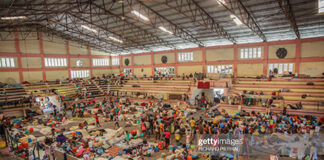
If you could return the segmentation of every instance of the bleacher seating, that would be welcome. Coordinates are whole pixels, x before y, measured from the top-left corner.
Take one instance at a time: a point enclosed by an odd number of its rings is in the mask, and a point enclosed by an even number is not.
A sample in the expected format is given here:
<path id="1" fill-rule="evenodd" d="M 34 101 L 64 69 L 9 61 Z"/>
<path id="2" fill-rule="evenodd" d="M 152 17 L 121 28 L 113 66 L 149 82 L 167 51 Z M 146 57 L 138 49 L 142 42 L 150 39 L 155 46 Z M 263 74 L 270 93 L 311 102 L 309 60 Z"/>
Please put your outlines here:
<path id="1" fill-rule="evenodd" d="M 164 99 L 169 99 L 170 95 L 176 95 L 181 96 L 184 94 L 189 94 L 190 92 L 190 88 L 196 85 L 194 83 L 192 80 L 153 80 L 129 80 L 118 90 L 121 92 L 136 92 L 147 93 L 151 95 L 158 96 L 156 95 L 162 94 L 164 97 Z"/>
<path id="2" fill-rule="evenodd" d="M 0 105 L 2 109 L 5 108 L 13 108 L 19 103 L 27 103 L 27 102 L 29 99 L 29 95 L 23 87 L 12 87 L 8 88 L 0 88 Z"/>
<path id="3" fill-rule="evenodd" d="M 290 104 L 294 105 L 298 102 L 301 102 L 303 106 L 303 110 L 324 110 L 324 106 L 322 105 L 324 101 L 324 79 L 315 79 L 307 78 L 309 79 L 274 78 L 270 81 L 266 79 L 244 78 L 237 78 L 232 85 L 232 89 L 231 89 L 230 93 L 236 93 L 240 94 L 244 91 L 253 91 L 260 92 L 262 91 L 264 95 L 256 95 L 244 94 L 248 97 L 263 98 L 270 98 L 273 96 L 273 92 L 280 91 L 278 96 L 282 97 L 284 105 Z M 280 106 L 280 103 L 282 103 L 282 100 L 274 100 L 273 104 Z M 306 96 L 307 97 L 301 97 Z"/>

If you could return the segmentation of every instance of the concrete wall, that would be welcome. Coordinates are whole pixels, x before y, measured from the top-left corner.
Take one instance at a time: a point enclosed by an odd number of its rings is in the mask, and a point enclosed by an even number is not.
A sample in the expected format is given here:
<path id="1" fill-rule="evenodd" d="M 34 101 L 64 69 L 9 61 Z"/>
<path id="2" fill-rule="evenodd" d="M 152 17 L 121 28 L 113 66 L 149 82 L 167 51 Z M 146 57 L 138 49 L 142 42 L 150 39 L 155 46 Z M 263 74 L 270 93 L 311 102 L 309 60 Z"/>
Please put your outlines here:
<path id="1" fill-rule="evenodd" d="M 206 61 L 216 61 L 229 60 L 233 60 L 234 58 L 234 49 L 232 48 L 226 48 L 222 49 L 207 49 L 206 52 Z"/>
<path id="2" fill-rule="evenodd" d="M 14 33 L 10 32 L 11 33 L 7 32 L 0 32 L 1 37 L 6 37 L 6 41 L 0 41 L 0 52 L 10 53 L 14 53 L 16 52 L 15 41 L 14 37 Z"/>
<path id="3" fill-rule="evenodd" d="M 143 77 L 144 75 L 144 74 L 148 77 L 152 76 L 152 68 L 148 67 L 145 68 L 136 68 L 134 69 L 134 73 L 136 76 Z M 143 69 L 143 73 L 142 70 L 142 69 Z"/>
<path id="4" fill-rule="evenodd" d="M 324 41 L 319 41 L 317 42 L 310 42 L 302 43 L 301 46 L 301 57 L 324 57 Z"/>
<path id="5" fill-rule="evenodd" d="M 283 45 L 270 45 L 268 48 L 268 58 L 271 59 L 279 59 L 276 55 L 277 49 L 281 48 L 285 48 L 287 51 L 287 56 L 284 58 L 295 58 L 296 52 L 296 44 L 287 44 Z"/>
<path id="6" fill-rule="evenodd" d="M 110 54 L 108 53 L 97 50 L 91 50 L 91 55 L 100 55 L 107 56 Z"/>
<path id="7" fill-rule="evenodd" d="M 27 33 L 20 32 L 22 33 L 18 34 L 18 35 L 20 39 L 26 39 L 24 40 L 19 41 L 19 45 L 21 53 L 25 53 L 40 54 L 40 43 L 38 39 L 38 35 L 37 32 L 31 32 L 26 38 L 25 35 L 23 35 Z"/>
<path id="8" fill-rule="evenodd" d="M 102 74 L 109 74 L 110 72 L 110 70 L 108 69 L 93 69 L 93 76 L 100 76 L 101 78 Z"/>
<path id="9" fill-rule="evenodd" d="M 237 73 L 239 77 L 254 77 L 259 76 L 263 74 L 263 64 L 238 64 L 237 67 Z"/>
<path id="10" fill-rule="evenodd" d="M 151 64 L 151 55 L 137 55 L 139 56 L 134 56 L 134 65 L 147 65 Z"/>
<path id="11" fill-rule="evenodd" d="M 193 61 L 196 62 L 202 62 L 203 58 L 202 51 L 200 50 L 197 50 L 193 51 Z"/>
<path id="12" fill-rule="evenodd" d="M 161 58 L 164 56 L 166 56 L 168 60 L 167 63 L 168 64 L 176 63 L 175 62 L 175 54 L 173 53 L 163 53 L 159 54 L 154 54 L 154 64 L 162 64 Z"/>
<path id="13" fill-rule="evenodd" d="M 88 58 L 72 58 L 70 59 L 71 63 L 71 67 L 79 67 L 77 65 L 77 61 L 80 60 L 83 62 L 83 66 L 81 67 L 89 67 L 90 66 L 90 62 Z"/>
<path id="14" fill-rule="evenodd" d="M 311 75 L 309 76 L 316 77 L 323 77 L 322 74 L 323 72 L 324 74 L 324 68 L 323 70 L 324 64 L 323 60 L 322 62 L 302 62 L 300 65 L 300 74 Z"/>
<path id="15" fill-rule="evenodd" d="M 111 69 L 109 73 L 112 74 L 118 74 L 119 76 L 120 72 L 120 69 Z"/>
<path id="16" fill-rule="evenodd" d="M 42 67 L 41 58 L 39 57 L 23 57 L 21 58 L 22 68 L 40 68 Z"/>
<path id="17" fill-rule="evenodd" d="M 67 54 L 66 51 L 67 51 L 66 47 L 66 40 L 63 39 L 52 35 L 44 34 L 43 35 L 43 42 L 44 54 Z"/>
<path id="18" fill-rule="evenodd" d="M 88 50 L 87 47 L 74 42 L 70 42 L 69 45 L 70 54 L 75 55 L 86 55 L 88 54 Z"/>
<path id="19" fill-rule="evenodd" d="M 60 79 L 62 80 L 68 78 L 69 78 L 68 72 L 67 70 L 64 70 L 60 71 L 46 71 L 46 79 L 49 81 L 55 81 L 56 79 Z"/>
<path id="20" fill-rule="evenodd" d="M 18 72 L 0 72 L 0 82 L 9 83 L 7 81 L 9 80 L 7 79 L 12 79 L 17 83 L 21 82 L 20 81 L 19 74 Z"/>
<path id="21" fill-rule="evenodd" d="M 2 37 L 6 37 L 4 41 L 0 41 L 0 57 L 15 57 L 16 68 L 0 68 L 0 80 L 5 81 L 9 76 L 18 82 L 22 80 L 36 81 L 43 80 L 42 72 L 45 71 L 46 80 L 55 80 L 59 78 L 65 78 L 69 77 L 67 69 L 76 68 L 76 61 L 80 59 L 83 63 L 82 69 L 92 70 L 93 75 L 96 76 L 106 73 L 113 73 L 118 74 L 125 68 L 131 68 L 135 75 L 141 76 L 144 74 L 151 76 L 153 67 L 163 66 L 167 67 L 171 65 L 175 67 L 178 75 L 207 71 L 203 66 L 214 65 L 231 64 L 238 69 L 233 74 L 239 76 L 249 76 L 253 77 L 264 73 L 262 72 L 268 68 L 265 64 L 270 63 L 296 63 L 296 73 L 314 76 L 320 76 L 323 71 L 324 61 L 324 37 L 320 38 L 270 42 L 250 44 L 237 44 L 237 61 L 234 60 L 234 46 L 209 47 L 205 48 L 206 62 L 203 62 L 203 52 L 204 48 L 200 48 L 180 50 L 173 50 L 157 53 L 153 53 L 153 65 L 151 54 L 135 54 L 133 58 L 133 64 L 136 66 L 132 66 L 132 59 L 130 55 L 122 56 L 121 63 L 121 67 L 117 66 L 111 66 L 111 59 L 110 54 L 93 49 L 89 50 L 87 46 L 82 45 L 72 41 L 68 41 L 58 37 L 44 33 L 40 34 L 36 32 L 26 33 L 17 32 L 16 34 L 0 32 Z M 243 48 L 257 47 L 262 45 L 262 56 L 264 56 L 264 51 L 263 46 L 268 46 L 268 57 L 252 60 L 248 59 L 240 60 L 240 49 Z M 47 67 L 42 70 L 42 63 L 43 57 L 58 57 L 70 59 L 70 66 L 66 67 L 62 72 L 62 67 Z M 184 52 L 190 52 L 191 50 L 194 54 L 194 61 L 175 64 L 175 52 L 179 53 Z M 90 59 L 97 58 L 103 58 L 103 56 L 110 59 L 110 66 L 106 67 L 98 66 L 90 66 Z M 277 48 L 287 48 L 288 54 L 285 59 L 278 59 L 276 55 Z M 301 59 L 298 61 L 294 59 L 298 48 L 300 48 Z M 168 57 L 168 64 L 162 65 L 161 58 L 164 55 Z M 127 57 L 130 61 L 130 66 L 125 66 L 124 61 Z M 41 43 L 43 45 L 44 55 L 41 54 Z M 67 55 L 67 48 L 69 48 L 70 55 Z M 18 62 L 21 61 L 21 68 L 19 68 Z M 17 35 L 20 40 L 16 41 Z M 21 51 L 16 52 L 16 48 Z M 39 39 L 43 39 L 42 43 Z M 18 77 L 21 73 L 22 77 Z M 140 71 L 143 67 L 143 72 Z M 61 68 L 57 70 L 54 68 Z"/>
<path id="22" fill-rule="evenodd" d="M 194 65 L 190 66 L 178 66 L 178 75 L 183 75 L 184 72 L 185 75 L 189 75 L 190 73 L 194 74 L 196 72 L 198 73 L 203 71 L 203 69 L 201 65 Z"/>
<path id="23" fill-rule="evenodd" d="M 130 60 L 129 61 L 129 65 L 128 65 L 129 67 L 132 63 L 132 59 L 131 56 L 126 56 L 128 57 L 122 57 L 122 65 L 126 67 L 125 60 L 126 59 Z"/>
<path id="24" fill-rule="evenodd" d="M 23 72 L 23 76 L 25 81 L 32 82 L 38 82 L 43 79 L 42 72 L 43 71 L 26 71 L 28 72 Z"/>

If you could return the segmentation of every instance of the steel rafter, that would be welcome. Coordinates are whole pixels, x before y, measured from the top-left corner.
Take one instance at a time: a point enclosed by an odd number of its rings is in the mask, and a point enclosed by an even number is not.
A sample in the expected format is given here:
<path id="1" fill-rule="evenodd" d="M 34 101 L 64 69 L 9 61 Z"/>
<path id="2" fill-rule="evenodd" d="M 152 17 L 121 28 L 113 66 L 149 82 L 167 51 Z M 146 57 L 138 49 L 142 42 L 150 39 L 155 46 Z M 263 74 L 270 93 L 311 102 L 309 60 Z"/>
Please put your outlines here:
<path id="1" fill-rule="evenodd" d="M 217 0 L 219 3 L 234 15 L 244 24 L 249 28 L 264 41 L 268 41 L 267 40 L 265 36 L 259 26 L 256 22 L 254 18 L 243 4 L 241 0 L 226 0 L 226 2 L 225 3 L 221 2 L 223 1 Z"/>
<path id="2" fill-rule="evenodd" d="M 138 41 L 124 36 L 123 35 L 116 32 L 115 32 L 107 27 L 108 26 L 111 24 L 107 22 L 109 21 L 104 21 L 102 17 L 99 15 L 104 15 L 101 9 L 97 9 L 96 7 L 92 5 L 94 3 L 90 3 L 88 9 L 89 9 L 90 17 L 86 17 L 82 16 L 84 11 L 77 13 L 73 13 L 67 12 L 74 17 L 75 17 L 81 21 L 85 22 L 90 25 L 98 28 L 105 31 L 110 32 L 110 35 L 106 34 L 107 37 L 109 37 L 109 35 L 114 36 L 119 36 L 115 38 L 120 38 L 122 39 L 124 43 L 119 45 L 122 45 L 130 47 L 136 47 L 140 49 L 149 50 L 151 50 Z M 99 20 L 99 21 L 95 23 L 94 20 L 95 19 Z"/>
<path id="3" fill-rule="evenodd" d="M 16 31 L 20 33 L 25 32 L 34 32 L 39 31 L 53 35 L 60 37 L 67 40 L 75 41 L 81 44 L 86 46 L 90 46 L 93 48 L 111 53 L 111 51 L 123 51 L 115 47 L 115 48 L 112 49 L 111 46 L 109 49 L 108 46 L 103 41 L 102 45 L 98 40 L 99 43 L 95 43 L 95 41 L 87 41 L 79 37 L 71 36 L 71 33 L 67 34 L 63 31 L 50 28 L 44 25 L 19 25 L 19 30 L 18 30 L 15 28 L 6 28 L 1 31 L 8 32 L 14 32 Z M 24 39 L 23 37 L 22 41 Z"/>
<path id="4" fill-rule="evenodd" d="M 127 3 L 128 5 L 132 10 L 136 8 L 137 9 L 146 14 L 150 19 L 149 23 L 156 29 L 157 29 L 161 26 L 158 26 L 158 24 L 162 24 L 162 26 L 167 28 L 176 36 L 184 40 L 198 45 L 199 46 L 204 46 L 204 44 L 187 31 L 180 27 L 176 24 L 172 22 L 165 17 L 160 14 L 142 2 L 138 0 L 127 0 Z"/>
<path id="5" fill-rule="evenodd" d="M 182 14 L 186 17 L 191 19 L 192 21 L 197 23 L 201 25 L 215 33 L 219 36 L 232 42 L 232 43 L 236 43 L 236 40 L 221 26 L 200 6 L 194 0 L 164 0 L 164 4 L 171 8 L 175 9 L 178 12 Z M 177 6 L 172 6 L 170 3 L 174 2 L 175 1 L 176 5 Z M 189 13 L 184 11 L 188 9 L 191 11 Z"/>
<path id="6" fill-rule="evenodd" d="M 57 22 L 48 27 L 55 29 L 56 28 L 59 26 L 66 30 L 60 30 L 62 31 L 78 33 L 80 37 L 80 35 L 95 39 L 102 42 L 106 42 L 105 43 L 110 45 L 111 46 L 119 47 L 123 49 L 123 50 L 127 50 L 127 49 L 119 44 L 116 44 L 109 41 L 111 40 L 108 40 L 108 34 L 104 31 L 99 30 L 98 33 L 93 33 L 85 34 L 88 32 L 83 31 L 80 26 L 73 22 L 76 22 L 80 21 L 81 20 L 67 13 L 65 14 L 56 15 L 55 17 L 52 17 L 56 20 L 51 20 Z M 63 23 L 65 20 L 65 24 L 69 24 L 68 25 L 61 24 L 63 20 Z M 106 39 L 103 37 L 99 35 L 104 35 L 107 37 L 105 37 Z M 68 22 L 72 22 L 73 23 L 71 23 Z"/>
<path id="7" fill-rule="evenodd" d="M 291 29 L 293 30 L 297 38 L 300 39 L 300 35 L 299 31 L 295 18 L 293 11 L 291 7 L 290 2 L 289 0 L 277 0 L 277 1 L 279 5 L 281 10 L 289 22 L 290 24 Z"/>
<path id="8" fill-rule="evenodd" d="M 101 4 L 101 5 L 94 3 L 93 4 L 93 5 L 102 10 L 109 16 L 104 19 L 107 21 L 107 25 L 114 23 L 112 24 L 122 23 L 120 26 L 123 28 L 122 31 L 114 31 L 117 32 L 119 34 L 123 35 L 123 33 L 126 29 L 127 30 L 132 33 L 134 33 L 134 36 L 127 38 L 134 38 L 134 40 L 148 40 L 154 44 L 164 45 L 166 46 L 174 49 L 175 47 L 175 46 L 153 34 L 142 28 L 138 26 L 133 23 L 123 19 L 119 16 L 108 10 L 104 8 L 105 4 Z"/>

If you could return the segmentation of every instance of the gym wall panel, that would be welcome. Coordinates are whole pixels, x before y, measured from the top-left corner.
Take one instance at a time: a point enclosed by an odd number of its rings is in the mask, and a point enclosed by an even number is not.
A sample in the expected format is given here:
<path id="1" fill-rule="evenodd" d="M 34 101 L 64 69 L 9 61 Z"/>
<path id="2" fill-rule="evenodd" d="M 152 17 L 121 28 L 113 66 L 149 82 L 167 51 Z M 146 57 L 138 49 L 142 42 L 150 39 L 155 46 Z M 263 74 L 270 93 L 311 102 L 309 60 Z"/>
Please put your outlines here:
<path id="1" fill-rule="evenodd" d="M 203 58 L 202 55 L 202 50 L 197 50 L 193 51 L 193 61 L 196 62 L 201 62 Z"/>
<path id="2" fill-rule="evenodd" d="M 77 55 L 87 55 L 88 53 L 88 51 L 87 47 L 76 43 L 76 42 L 69 41 L 69 48 L 70 54 Z"/>
<path id="3" fill-rule="evenodd" d="M 287 51 L 287 56 L 284 58 L 295 58 L 296 52 L 296 44 L 287 44 L 283 45 L 270 45 L 268 48 L 268 58 L 271 59 L 279 59 L 276 55 L 277 49 L 281 48 L 285 48 Z"/>
<path id="4" fill-rule="evenodd" d="M 42 67 L 41 58 L 39 57 L 23 57 L 21 58 L 22 68 L 40 68 Z"/>
<path id="5" fill-rule="evenodd" d="M 152 68 L 148 67 L 146 67 L 144 68 L 134 68 L 134 74 L 139 77 L 143 77 L 145 73 L 146 77 L 148 77 L 152 76 Z M 142 70 L 143 69 L 143 73 Z"/>
<path id="6" fill-rule="evenodd" d="M 20 82 L 19 73 L 20 72 L 0 72 L 0 82 L 2 82 L 6 83 L 11 82 L 11 78 L 14 82 L 12 83 L 18 83 Z"/>
<path id="7" fill-rule="evenodd" d="M 44 54 L 66 54 L 66 40 L 63 39 L 55 36 L 49 35 L 48 35 L 45 33 L 43 33 L 43 44 Z"/>
<path id="8" fill-rule="evenodd" d="M 135 54 L 134 59 L 134 65 L 150 65 L 151 63 L 151 55 L 142 55 L 136 56 Z"/>
<path id="9" fill-rule="evenodd" d="M 1 37 L 6 37 L 6 41 L 0 41 L 0 52 L 15 53 L 16 51 L 15 42 L 14 35 L 13 33 L 5 32 L 0 32 Z"/>
<path id="10" fill-rule="evenodd" d="M 23 72 L 23 77 L 24 81 L 33 82 L 38 82 L 42 80 L 43 80 L 42 71 L 25 71 L 27 72 Z"/>
<path id="11" fill-rule="evenodd" d="M 203 69 L 202 65 L 195 65 L 191 66 L 178 66 L 178 67 L 177 71 L 178 75 L 182 76 L 184 72 L 185 75 L 189 75 L 190 73 L 194 74 L 195 72 L 200 73 L 198 72 L 202 73 Z"/>
<path id="12" fill-rule="evenodd" d="M 255 64 L 238 64 L 237 67 L 237 75 L 240 77 L 254 77 L 259 76 L 263 74 L 263 65 L 262 63 L 259 63 Z"/>
<path id="13" fill-rule="evenodd" d="M 100 76 L 101 77 L 104 73 L 105 75 L 110 73 L 110 70 L 108 69 L 93 69 L 92 74 L 93 72 L 93 76 Z"/>
<path id="14" fill-rule="evenodd" d="M 324 67 L 324 63 L 323 61 L 321 62 L 301 62 L 300 65 L 300 69 L 299 74 L 303 74 L 308 75 L 312 77 L 323 77 L 322 74 L 323 72 L 324 74 L 323 65 Z"/>
<path id="15" fill-rule="evenodd" d="M 61 71 L 46 71 L 46 79 L 49 81 L 55 81 L 57 79 L 63 80 L 67 78 L 69 78 L 68 72 L 67 70 L 63 70 Z"/>
<path id="16" fill-rule="evenodd" d="M 158 53 L 160 54 L 154 54 L 154 64 L 162 64 L 161 58 L 164 56 L 168 57 L 167 58 L 167 64 L 170 64 L 175 63 L 175 56 L 174 58 L 175 54 L 173 53 L 160 53 L 162 54 Z"/>
<path id="17" fill-rule="evenodd" d="M 20 40 L 19 41 L 19 45 L 21 53 L 28 53 L 39 54 L 40 52 L 40 43 L 38 39 L 38 35 L 37 32 L 30 32 L 28 36 L 26 37 L 24 37 L 23 32 L 20 32 L 18 35 Z M 24 39 L 26 40 L 21 40 Z"/>
<path id="18" fill-rule="evenodd" d="M 126 67 L 125 60 L 126 59 L 130 60 L 129 61 L 128 67 L 129 66 L 133 63 L 131 62 L 132 60 L 131 56 L 125 56 L 127 57 L 122 57 L 122 65 Z"/>
<path id="19" fill-rule="evenodd" d="M 324 41 L 319 41 L 317 42 L 310 42 L 302 43 L 301 46 L 301 57 L 324 57 Z"/>
<path id="20" fill-rule="evenodd" d="M 111 54 L 97 50 L 91 48 L 91 55 L 99 55 L 108 56 Z"/>
<path id="21" fill-rule="evenodd" d="M 82 69 L 82 67 L 90 67 L 89 59 L 87 58 L 72 58 L 70 59 L 71 63 L 71 67 L 78 67 L 76 63 L 79 59 L 80 60 L 83 62 L 83 66 L 79 68 Z"/>
<path id="22" fill-rule="evenodd" d="M 120 72 L 120 69 L 113 69 L 109 70 L 110 72 L 108 73 L 113 74 L 118 74 L 119 76 Z"/>
<path id="23" fill-rule="evenodd" d="M 234 58 L 234 49 L 232 48 L 225 48 L 221 49 L 207 49 L 206 52 L 206 61 L 216 61 L 229 60 L 233 60 Z"/>

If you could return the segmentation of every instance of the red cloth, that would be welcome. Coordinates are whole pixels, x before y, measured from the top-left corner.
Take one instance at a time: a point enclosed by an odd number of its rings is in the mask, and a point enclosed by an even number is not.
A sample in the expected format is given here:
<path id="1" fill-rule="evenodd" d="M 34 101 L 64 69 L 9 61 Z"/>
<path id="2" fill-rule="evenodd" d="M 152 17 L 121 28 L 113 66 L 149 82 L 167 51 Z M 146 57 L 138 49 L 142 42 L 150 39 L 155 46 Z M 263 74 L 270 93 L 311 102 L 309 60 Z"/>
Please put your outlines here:
<path id="1" fill-rule="evenodd" d="M 98 115 L 95 115 L 95 118 L 96 122 L 99 122 Z"/>
<path id="2" fill-rule="evenodd" d="M 169 139 L 170 137 L 170 132 L 164 132 L 165 136 L 165 138 Z"/>

